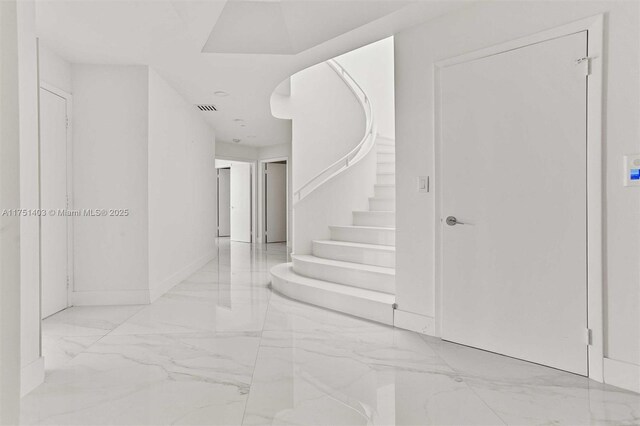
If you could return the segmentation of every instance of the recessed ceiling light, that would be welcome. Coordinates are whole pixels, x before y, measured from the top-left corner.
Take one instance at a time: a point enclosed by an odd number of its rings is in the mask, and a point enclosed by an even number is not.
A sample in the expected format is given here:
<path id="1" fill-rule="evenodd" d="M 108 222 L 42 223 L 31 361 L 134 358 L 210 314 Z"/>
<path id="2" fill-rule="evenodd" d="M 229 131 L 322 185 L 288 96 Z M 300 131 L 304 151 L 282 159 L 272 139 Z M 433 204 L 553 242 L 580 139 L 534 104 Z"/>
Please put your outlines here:
<path id="1" fill-rule="evenodd" d="M 218 90 L 220 91 L 215 91 L 214 94 L 219 97 L 224 97 L 229 96 L 229 93 L 228 93 L 224 91 Z"/>
<path id="2" fill-rule="evenodd" d="M 240 118 L 236 118 L 232 120 L 235 122 L 244 122 L 244 119 Z"/>
<path id="3" fill-rule="evenodd" d="M 240 143 L 241 140 L 237 138 L 234 138 L 233 141 L 235 143 Z"/>

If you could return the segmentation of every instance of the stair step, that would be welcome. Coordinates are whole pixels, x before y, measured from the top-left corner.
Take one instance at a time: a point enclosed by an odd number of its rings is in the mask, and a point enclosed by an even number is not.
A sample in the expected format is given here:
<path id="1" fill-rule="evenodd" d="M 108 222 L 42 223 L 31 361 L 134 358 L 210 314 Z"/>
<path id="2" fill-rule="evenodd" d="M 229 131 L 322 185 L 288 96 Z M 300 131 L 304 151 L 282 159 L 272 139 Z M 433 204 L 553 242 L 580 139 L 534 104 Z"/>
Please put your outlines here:
<path id="1" fill-rule="evenodd" d="M 362 264 L 321 258 L 310 255 L 291 255 L 294 271 L 298 274 L 307 277 L 335 283 L 348 285 L 360 288 L 391 294 L 395 294 L 395 269 Z"/>
<path id="2" fill-rule="evenodd" d="M 379 184 L 394 184 L 395 186 L 395 173 L 378 173 L 376 183 Z"/>
<path id="3" fill-rule="evenodd" d="M 330 226 L 330 231 L 331 239 L 337 241 L 344 241 L 368 244 L 386 245 L 395 246 L 395 228 L 387 228 L 364 226 Z"/>
<path id="4" fill-rule="evenodd" d="M 395 146 L 395 141 L 396 140 L 388 138 L 379 136 L 377 137 L 376 138 L 376 143 L 378 146 L 382 145 Z"/>
<path id="5" fill-rule="evenodd" d="M 328 282 L 306 277 L 295 273 L 290 262 L 277 265 L 271 269 L 272 287 L 275 291 L 297 300 L 359 317 L 389 325 L 393 325 L 393 306 L 395 302 L 395 296 L 389 294 Z"/>
<path id="6" fill-rule="evenodd" d="M 395 173 L 395 163 L 382 163 L 378 162 L 377 165 L 377 173 Z"/>
<path id="7" fill-rule="evenodd" d="M 388 198 L 395 199 L 395 184 L 376 184 L 374 187 L 374 194 L 375 198 Z"/>
<path id="8" fill-rule="evenodd" d="M 378 152 L 377 155 L 377 162 L 380 163 L 391 163 L 395 164 L 395 153 L 390 153 Z"/>
<path id="9" fill-rule="evenodd" d="M 373 197 L 369 199 L 369 207 L 370 211 L 395 211 L 395 198 L 381 198 Z"/>
<path id="10" fill-rule="evenodd" d="M 395 154 L 395 146 L 393 145 L 377 145 L 376 149 L 378 153 L 388 153 Z"/>
<path id="11" fill-rule="evenodd" d="M 353 224 L 356 226 L 368 226 L 390 228 L 395 228 L 395 212 L 391 211 L 386 212 L 376 211 L 353 211 Z"/>
<path id="12" fill-rule="evenodd" d="M 395 247 L 391 246 L 358 243 L 327 240 L 314 240 L 312 243 L 312 249 L 313 255 L 322 258 L 384 267 L 391 268 L 395 268 Z"/>

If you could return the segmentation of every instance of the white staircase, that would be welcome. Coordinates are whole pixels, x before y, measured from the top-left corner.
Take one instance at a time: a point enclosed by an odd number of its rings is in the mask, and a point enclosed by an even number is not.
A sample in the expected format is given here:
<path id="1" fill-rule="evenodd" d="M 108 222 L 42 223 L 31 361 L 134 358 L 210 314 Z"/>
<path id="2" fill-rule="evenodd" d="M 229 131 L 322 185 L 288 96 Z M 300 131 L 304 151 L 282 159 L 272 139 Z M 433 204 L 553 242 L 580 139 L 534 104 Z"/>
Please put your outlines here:
<path id="1" fill-rule="evenodd" d="M 353 211 L 353 223 L 349 225 L 340 224 L 330 225 L 330 240 L 317 240 L 312 242 L 312 253 L 307 255 L 292 254 L 292 263 L 278 265 L 271 270 L 273 289 L 298 300 L 393 326 L 393 313 L 395 301 L 395 145 L 393 140 L 378 137 L 376 141 L 377 169 L 377 182 L 374 188 L 374 197 L 369 198 L 369 211 Z"/>

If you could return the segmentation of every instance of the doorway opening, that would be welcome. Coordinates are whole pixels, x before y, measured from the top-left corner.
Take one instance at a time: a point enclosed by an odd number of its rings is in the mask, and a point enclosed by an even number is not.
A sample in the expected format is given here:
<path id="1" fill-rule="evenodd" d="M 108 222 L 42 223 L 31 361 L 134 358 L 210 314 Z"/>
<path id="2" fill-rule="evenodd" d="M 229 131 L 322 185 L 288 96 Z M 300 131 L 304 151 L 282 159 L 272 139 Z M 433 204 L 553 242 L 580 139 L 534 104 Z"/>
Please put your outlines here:
<path id="1" fill-rule="evenodd" d="M 234 160 L 216 159 L 215 164 L 217 171 L 217 199 L 218 223 L 217 236 L 221 238 L 227 237 L 232 241 L 250 243 L 254 242 L 255 216 L 255 163 L 251 162 Z"/>
<path id="2" fill-rule="evenodd" d="M 68 308 L 68 295 L 72 285 L 73 260 L 71 198 L 72 191 L 71 142 L 71 109 L 72 95 L 44 83 L 40 87 L 39 98 L 40 128 L 40 209 L 47 214 L 40 215 L 40 251 L 41 313 L 42 319 Z"/>
<path id="3" fill-rule="evenodd" d="M 263 241 L 266 243 L 284 243 L 288 242 L 289 206 L 288 163 L 287 159 L 262 160 L 263 192 Z"/>

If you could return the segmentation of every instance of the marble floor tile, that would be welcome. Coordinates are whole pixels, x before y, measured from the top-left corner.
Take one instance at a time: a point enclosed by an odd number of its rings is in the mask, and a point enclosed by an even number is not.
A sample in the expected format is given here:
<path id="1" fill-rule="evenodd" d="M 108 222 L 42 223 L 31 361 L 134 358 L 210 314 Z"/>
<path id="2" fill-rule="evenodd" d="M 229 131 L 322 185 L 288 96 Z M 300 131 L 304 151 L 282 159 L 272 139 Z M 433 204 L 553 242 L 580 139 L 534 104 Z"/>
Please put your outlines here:
<path id="1" fill-rule="evenodd" d="M 90 425 L 162 425 L 177 424 L 226 425 L 640 425 L 640 395 L 593 382 L 587 378 L 401 330 L 291 300 L 270 291 L 268 269 L 289 259 L 288 249 L 282 244 L 257 246 L 220 239 L 218 257 L 148 306 L 72 307 L 43 321 L 43 353 L 47 370 L 45 383 L 22 399 L 22 424 Z"/>
<path id="2" fill-rule="evenodd" d="M 57 370 L 66 364 L 101 338 L 103 337 L 102 335 L 84 336 L 58 336 L 44 335 L 42 338 L 42 351 L 45 361 L 45 371 L 48 373 Z"/>
<path id="3" fill-rule="evenodd" d="M 456 370 L 470 387 L 509 424 L 528 425 L 546 424 L 563 425 L 635 425 L 640 424 L 640 395 L 595 382 L 584 377 L 532 363 L 491 353 L 425 336 L 423 339 L 428 342 L 446 363 Z"/>
<path id="4" fill-rule="evenodd" d="M 186 335 L 173 335 L 107 336 L 48 377 L 47 382 L 23 399 L 23 424 L 219 424 L 237 424 L 241 421 L 260 338 L 258 333 L 196 334 L 191 333 Z"/>
<path id="5" fill-rule="evenodd" d="M 171 291 L 162 296 L 152 304 L 145 307 L 113 331 L 113 335 L 128 334 L 157 334 L 199 332 L 208 331 L 261 331 L 268 306 L 268 298 L 256 297 L 251 293 L 244 296 L 237 293 L 227 299 L 216 291 Z"/>
<path id="6" fill-rule="evenodd" d="M 71 307 L 52 316 L 45 319 L 42 323 L 42 330 L 43 336 L 100 336 L 105 335 L 128 319 L 143 308 L 145 306 L 139 305 L 133 306 L 87 306 Z"/>
<path id="7" fill-rule="evenodd" d="M 246 410 L 244 424 L 351 425 L 504 424 L 501 420 L 419 337 L 409 332 L 390 329 L 347 333 L 311 331 L 264 332 Z"/>

